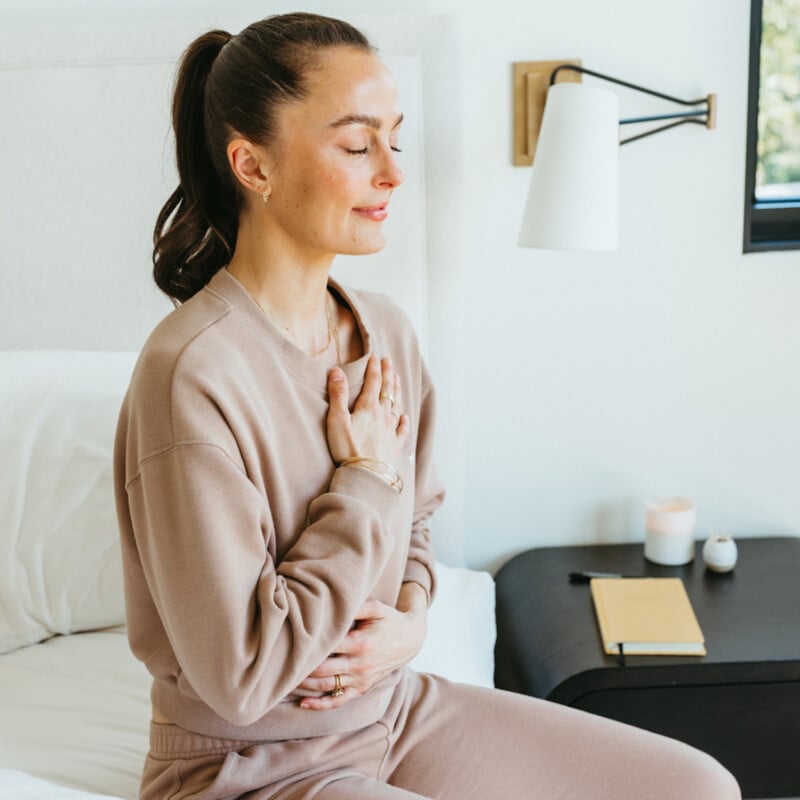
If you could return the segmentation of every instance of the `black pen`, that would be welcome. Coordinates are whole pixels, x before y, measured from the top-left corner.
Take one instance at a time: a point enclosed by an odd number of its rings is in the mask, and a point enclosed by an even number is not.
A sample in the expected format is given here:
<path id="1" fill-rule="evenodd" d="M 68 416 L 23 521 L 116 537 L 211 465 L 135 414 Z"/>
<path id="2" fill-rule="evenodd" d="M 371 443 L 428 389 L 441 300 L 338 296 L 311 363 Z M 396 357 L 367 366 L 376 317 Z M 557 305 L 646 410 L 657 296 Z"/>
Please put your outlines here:
<path id="1" fill-rule="evenodd" d="M 589 583 L 594 578 L 624 578 L 637 577 L 635 576 L 625 575 L 616 573 L 612 573 L 589 571 L 582 571 L 578 572 L 569 572 L 569 583 Z"/>

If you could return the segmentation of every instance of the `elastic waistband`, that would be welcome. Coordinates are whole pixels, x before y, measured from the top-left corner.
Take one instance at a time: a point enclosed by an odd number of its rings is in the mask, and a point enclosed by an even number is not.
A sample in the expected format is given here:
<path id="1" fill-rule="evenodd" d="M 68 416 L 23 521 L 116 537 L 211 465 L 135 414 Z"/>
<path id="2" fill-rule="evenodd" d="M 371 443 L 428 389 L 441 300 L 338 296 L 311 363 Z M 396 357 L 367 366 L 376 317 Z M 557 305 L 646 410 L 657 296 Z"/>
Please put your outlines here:
<path id="1" fill-rule="evenodd" d="M 218 715 L 202 701 L 191 699 L 180 693 L 175 685 L 155 679 L 151 693 L 153 705 L 172 725 L 153 724 L 157 735 L 167 737 L 155 743 L 151 740 L 151 747 L 176 748 L 176 734 L 197 735 L 198 739 L 194 742 L 181 740 L 181 746 L 191 749 L 213 747 L 202 752 L 228 752 L 243 742 L 245 746 L 254 742 L 280 741 L 346 733 L 366 727 L 381 719 L 389 705 L 402 674 L 402 670 L 397 670 L 363 696 L 354 699 L 339 708 L 323 711 L 313 711 L 300 708 L 296 700 L 281 702 L 256 722 L 245 727 L 233 725 Z"/>
<path id="2" fill-rule="evenodd" d="M 214 754 L 223 755 L 231 751 L 240 750 L 252 744 L 252 741 L 227 739 L 207 736 L 186 730 L 176 725 L 150 722 L 150 756 L 157 759 L 164 760 L 182 758 L 194 758 Z"/>

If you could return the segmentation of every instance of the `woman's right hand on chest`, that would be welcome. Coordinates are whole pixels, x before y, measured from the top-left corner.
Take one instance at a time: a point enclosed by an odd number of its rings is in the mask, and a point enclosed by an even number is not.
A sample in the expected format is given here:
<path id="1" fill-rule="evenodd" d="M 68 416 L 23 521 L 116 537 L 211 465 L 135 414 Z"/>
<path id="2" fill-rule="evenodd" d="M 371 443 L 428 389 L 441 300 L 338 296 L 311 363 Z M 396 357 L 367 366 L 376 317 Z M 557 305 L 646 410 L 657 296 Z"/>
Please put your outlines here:
<path id="1" fill-rule="evenodd" d="M 410 421 L 401 404 L 401 389 L 398 376 L 393 372 L 390 360 L 386 358 L 379 360 L 373 353 L 368 360 L 363 387 L 351 411 L 349 407 L 349 387 L 344 372 L 338 367 L 331 369 L 328 378 L 329 412 L 327 418 L 327 435 L 329 448 L 334 461 L 338 465 L 347 459 L 357 458 L 372 459 L 396 467 L 410 435 Z"/>

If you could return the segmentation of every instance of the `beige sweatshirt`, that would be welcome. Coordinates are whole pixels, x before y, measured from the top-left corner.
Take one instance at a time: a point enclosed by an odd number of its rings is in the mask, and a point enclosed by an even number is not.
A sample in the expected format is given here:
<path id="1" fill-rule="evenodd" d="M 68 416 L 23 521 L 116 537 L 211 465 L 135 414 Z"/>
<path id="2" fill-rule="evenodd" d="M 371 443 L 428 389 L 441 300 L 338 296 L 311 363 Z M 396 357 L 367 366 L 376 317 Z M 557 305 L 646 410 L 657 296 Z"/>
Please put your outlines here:
<path id="1" fill-rule="evenodd" d="M 350 627 L 360 606 L 369 596 L 394 606 L 402 581 L 418 581 L 431 595 L 435 579 L 428 519 L 444 498 L 432 470 L 434 399 L 429 377 L 408 319 L 384 296 L 346 290 L 330 281 L 354 313 L 367 352 L 390 357 L 401 382 L 404 406 L 413 424 L 408 451 L 396 466 L 406 486 L 399 495 L 376 474 L 354 466 L 335 468 L 326 443 L 327 369 L 282 337 L 228 270 L 221 270 L 204 289 L 168 316 L 154 331 L 142 351 L 121 410 L 115 448 L 115 483 L 123 562 L 129 637 L 132 650 L 153 675 L 153 707 L 175 724 L 206 735 L 247 740 L 301 738 L 353 730 L 372 723 L 381 716 L 401 675 L 396 671 L 367 694 L 333 711 L 311 711 L 299 708 L 295 687 L 335 649 Z M 367 358 L 344 366 L 353 401 L 361 391 Z"/>

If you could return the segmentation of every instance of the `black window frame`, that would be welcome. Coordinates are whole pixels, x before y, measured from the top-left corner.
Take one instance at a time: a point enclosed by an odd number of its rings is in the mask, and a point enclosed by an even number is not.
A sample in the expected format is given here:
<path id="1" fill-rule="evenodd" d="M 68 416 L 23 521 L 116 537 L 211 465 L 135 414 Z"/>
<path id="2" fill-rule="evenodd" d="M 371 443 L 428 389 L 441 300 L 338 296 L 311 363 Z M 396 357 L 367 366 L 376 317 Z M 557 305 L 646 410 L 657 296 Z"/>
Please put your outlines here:
<path id="1" fill-rule="evenodd" d="M 760 87 L 760 63 L 763 9 L 763 0 L 751 0 L 751 11 L 746 164 L 745 187 L 744 241 L 743 248 L 744 253 L 777 250 L 800 249 L 800 200 L 757 200 L 755 194 L 757 159 L 759 93 Z"/>

